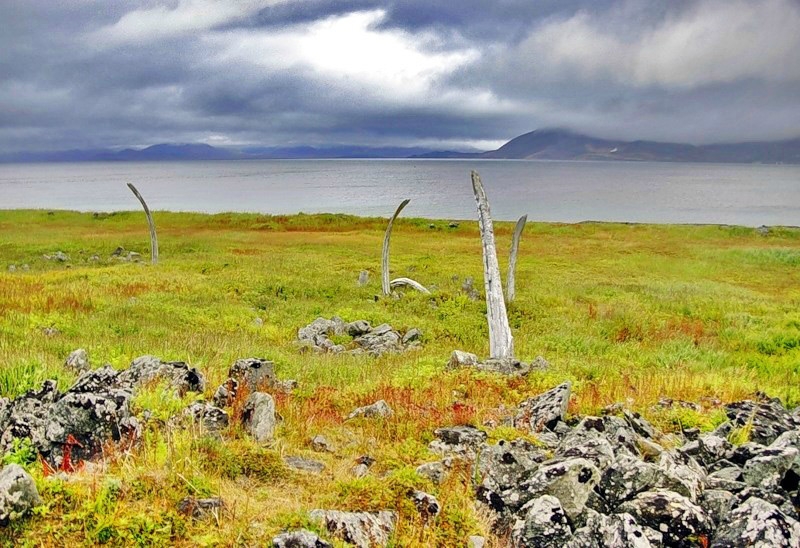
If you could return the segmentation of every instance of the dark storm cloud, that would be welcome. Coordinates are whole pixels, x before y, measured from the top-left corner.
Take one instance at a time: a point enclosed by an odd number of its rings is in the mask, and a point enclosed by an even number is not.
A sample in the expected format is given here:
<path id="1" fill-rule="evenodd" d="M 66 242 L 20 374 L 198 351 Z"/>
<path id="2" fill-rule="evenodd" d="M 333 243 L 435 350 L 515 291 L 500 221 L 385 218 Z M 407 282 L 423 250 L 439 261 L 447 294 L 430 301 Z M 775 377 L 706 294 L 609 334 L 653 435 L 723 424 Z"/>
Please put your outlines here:
<path id="1" fill-rule="evenodd" d="M 489 146 L 540 126 L 562 126 L 603 136 L 700 142 L 782 138 L 800 133 L 800 3 L 796 0 L 707 0 L 664 2 L 653 0 L 526 0 L 439 2 L 416 0 L 397 1 L 249 0 L 226 2 L 215 0 L 142 0 L 138 2 L 7 0 L 0 5 L 0 151 L 144 145 L 162 141 L 265 145 L 346 143 L 382 145 Z"/>

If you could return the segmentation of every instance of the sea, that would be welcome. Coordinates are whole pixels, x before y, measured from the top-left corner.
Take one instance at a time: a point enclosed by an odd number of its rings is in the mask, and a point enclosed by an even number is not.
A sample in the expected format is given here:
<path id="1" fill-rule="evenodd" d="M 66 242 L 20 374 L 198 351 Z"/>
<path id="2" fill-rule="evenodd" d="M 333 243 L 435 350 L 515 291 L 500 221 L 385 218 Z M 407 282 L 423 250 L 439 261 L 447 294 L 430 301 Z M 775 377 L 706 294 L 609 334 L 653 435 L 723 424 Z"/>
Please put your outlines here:
<path id="1" fill-rule="evenodd" d="M 554 222 L 607 221 L 641 223 L 725 224 L 751 226 L 800 226 L 800 165 L 776 165 L 504 160 L 362 159 L 325 160 L 278 160 L 0 164 L 0 209 L 34 208 L 106 212 L 139 209 L 139 203 L 125 184 L 131 182 L 138 188 L 152 210 L 207 212 L 257 212 L 269 214 L 315 213 L 322 212 L 388 217 L 403 199 L 411 199 L 402 216 L 459 220 L 477 218 L 470 174 L 473 169 L 480 174 L 490 202 L 493 219 L 514 220 L 527 213 L 529 220 Z"/>

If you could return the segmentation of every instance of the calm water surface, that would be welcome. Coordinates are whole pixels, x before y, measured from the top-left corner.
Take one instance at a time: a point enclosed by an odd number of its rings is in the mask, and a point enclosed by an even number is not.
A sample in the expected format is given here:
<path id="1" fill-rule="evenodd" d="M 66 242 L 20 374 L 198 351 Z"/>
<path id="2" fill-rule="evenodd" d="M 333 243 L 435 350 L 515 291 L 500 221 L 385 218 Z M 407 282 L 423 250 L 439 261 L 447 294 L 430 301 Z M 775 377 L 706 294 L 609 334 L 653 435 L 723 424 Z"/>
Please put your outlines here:
<path id="1" fill-rule="evenodd" d="M 136 210 L 139 205 L 124 183 L 134 182 L 153 210 L 213 212 L 233 211 L 281 214 L 301 212 L 337 212 L 388 217 L 403 198 L 411 199 L 404 216 L 468 220 L 476 216 L 469 174 L 472 168 L 480 172 L 496 219 L 513 220 L 526 212 L 531 220 L 571 222 L 586 220 L 673 223 L 716 223 L 750 225 L 800 225 L 800 166 L 731 165 L 644 163 L 442 160 L 274 160 L 252 161 L 131 163 L 0 164 L 0 208 L 74 209 L 84 211 Z"/>

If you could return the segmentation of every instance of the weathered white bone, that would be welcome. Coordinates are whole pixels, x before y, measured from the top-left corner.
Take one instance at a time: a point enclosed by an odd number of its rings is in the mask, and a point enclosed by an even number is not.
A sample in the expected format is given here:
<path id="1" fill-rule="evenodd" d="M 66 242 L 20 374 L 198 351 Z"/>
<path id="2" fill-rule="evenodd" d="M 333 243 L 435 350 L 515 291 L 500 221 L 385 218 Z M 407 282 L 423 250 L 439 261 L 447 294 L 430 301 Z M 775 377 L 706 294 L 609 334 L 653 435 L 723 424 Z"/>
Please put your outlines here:
<path id="1" fill-rule="evenodd" d="M 527 220 L 527 215 L 523 215 L 517 222 L 513 235 L 508 268 L 506 293 L 507 295 L 507 303 L 513 302 L 515 298 L 515 273 L 517 256 L 520 238 Z"/>
<path id="2" fill-rule="evenodd" d="M 390 281 L 390 287 L 393 288 L 400 286 L 407 286 L 426 294 L 430 294 L 430 291 L 422 285 L 412 279 L 408 278 L 401 277 Z"/>
<path id="3" fill-rule="evenodd" d="M 389 275 L 389 244 L 394 221 L 403 209 L 410 201 L 410 199 L 404 199 L 397 208 L 394 214 L 390 219 L 386 230 L 383 244 L 382 259 L 382 289 L 384 295 L 389 295 L 391 290 Z"/>
<path id="4" fill-rule="evenodd" d="M 508 320 L 502 287 L 500 270 L 497 258 L 493 228 L 489 204 L 479 174 L 475 171 L 471 171 L 473 190 L 476 198 L 483 251 L 483 258 L 485 289 L 487 305 L 487 318 L 489 330 L 490 358 L 497 359 L 514 358 L 513 339 Z"/>
<path id="5" fill-rule="evenodd" d="M 145 212 L 149 227 L 151 244 L 151 263 L 155 265 L 158 261 L 158 244 L 156 231 L 153 219 L 150 211 L 145 201 L 139 192 L 133 184 L 127 182 L 127 185 L 140 202 Z"/>

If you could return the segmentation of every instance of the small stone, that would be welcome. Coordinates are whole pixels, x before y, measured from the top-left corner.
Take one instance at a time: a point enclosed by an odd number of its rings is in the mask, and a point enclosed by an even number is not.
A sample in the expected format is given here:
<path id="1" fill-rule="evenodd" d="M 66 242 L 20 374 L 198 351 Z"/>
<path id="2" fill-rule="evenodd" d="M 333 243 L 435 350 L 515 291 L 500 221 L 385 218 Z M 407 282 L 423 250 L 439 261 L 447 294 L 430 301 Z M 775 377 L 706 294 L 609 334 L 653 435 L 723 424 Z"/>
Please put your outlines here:
<path id="1" fill-rule="evenodd" d="M 42 328 L 42 332 L 45 336 L 52 337 L 56 336 L 61 334 L 61 331 L 57 328 L 53 326 L 50 326 Z"/>
<path id="2" fill-rule="evenodd" d="M 371 326 L 369 322 L 365 320 L 356 320 L 356 321 L 348 323 L 345 328 L 347 334 L 352 337 L 358 337 L 368 333 L 371 331 Z"/>
<path id="3" fill-rule="evenodd" d="M 549 495 L 545 495 L 531 501 L 530 505 L 525 508 L 524 519 L 519 519 L 513 527 L 511 534 L 512 545 L 516 547 L 533 548 L 562 548 L 572 535 L 572 531 L 566 514 L 557 498 Z"/>
<path id="4" fill-rule="evenodd" d="M 449 228 L 457 228 L 459 227 L 459 223 L 457 222 L 450 222 L 448 225 Z"/>
<path id="5" fill-rule="evenodd" d="M 242 421 L 246 431 L 251 435 L 260 443 L 266 443 L 273 439 L 277 421 L 275 411 L 275 404 L 271 395 L 261 392 L 255 392 L 248 397 L 242 412 Z"/>
<path id="6" fill-rule="evenodd" d="M 447 366 L 450 369 L 461 367 L 467 367 L 476 366 L 479 362 L 477 355 L 459 350 L 454 350 L 448 363 Z"/>
<path id="7" fill-rule="evenodd" d="M 420 490 L 416 490 L 411 493 L 411 498 L 417 510 L 424 521 L 428 521 L 429 519 L 433 518 L 439 514 L 441 510 L 440 504 L 435 496 Z"/>
<path id="8" fill-rule="evenodd" d="M 416 473 L 428 479 L 436 485 L 441 484 L 448 472 L 447 467 L 440 461 L 434 461 L 436 462 L 424 463 L 416 468 Z"/>
<path id="9" fill-rule="evenodd" d="M 335 447 L 331 444 L 328 441 L 323 435 L 318 434 L 312 438 L 310 443 L 313 450 L 319 452 L 328 452 L 332 453 L 335 452 Z"/>
<path id="10" fill-rule="evenodd" d="M 218 518 L 220 510 L 225 507 L 220 497 L 198 498 L 187 496 L 178 503 L 178 511 L 183 514 L 190 516 L 194 519 L 198 520 L 213 516 Z"/>
<path id="11" fill-rule="evenodd" d="M 8 266 L 8 272 L 16 272 L 17 268 L 16 265 L 12 264 L 11 264 L 9 265 Z"/>
<path id="12" fill-rule="evenodd" d="M 348 415 L 347 420 L 358 418 L 390 418 L 394 413 L 390 406 L 384 400 L 380 400 L 367 406 L 357 408 Z"/>
<path id="13" fill-rule="evenodd" d="M 484 548 L 486 543 L 486 539 L 481 536 L 473 535 L 468 538 L 468 544 L 467 548 Z"/>
<path id="14" fill-rule="evenodd" d="M 191 417 L 195 422 L 199 423 L 206 432 L 213 434 L 217 434 L 229 426 L 229 418 L 227 413 L 222 409 L 206 402 L 195 402 L 186 408 L 185 414 Z"/>
<path id="15" fill-rule="evenodd" d="M 33 508 L 42 504 L 42 502 L 33 479 L 22 467 L 16 464 L 7 464 L 0 472 L 0 524 L 5 525 L 24 516 Z"/>
<path id="16" fill-rule="evenodd" d="M 366 464 L 360 463 L 352 467 L 351 472 L 354 477 L 359 478 L 363 478 L 369 473 L 369 468 Z"/>
<path id="17" fill-rule="evenodd" d="M 434 435 L 437 439 L 433 440 L 428 446 L 432 451 L 443 455 L 458 456 L 469 458 L 474 458 L 480 445 L 484 443 L 488 437 L 486 433 L 472 426 L 466 425 L 439 428 L 434 431 Z"/>
<path id="18" fill-rule="evenodd" d="M 767 548 L 787 548 L 800 546 L 800 523 L 787 515 L 776 506 L 766 501 L 756 497 L 751 497 L 730 513 L 727 520 L 720 525 L 710 545 L 711 548 L 732 548 L 740 546 L 751 546 Z"/>
<path id="19" fill-rule="evenodd" d="M 369 272 L 365 270 L 362 270 L 359 275 L 358 282 L 358 286 L 362 287 L 368 284 L 369 278 Z"/>
<path id="20" fill-rule="evenodd" d="M 297 456 L 289 456 L 284 458 L 285 465 L 294 470 L 316 474 L 318 474 L 324 471 L 325 467 L 324 463 L 310 459 Z"/>
<path id="21" fill-rule="evenodd" d="M 273 547 L 276 548 L 333 548 L 333 545 L 322 539 L 316 534 L 307 530 L 299 530 L 280 534 L 272 539 Z"/>
<path id="22" fill-rule="evenodd" d="M 402 339 L 402 344 L 407 345 L 412 342 L 420 340 L 422 336 L 422 334 L 420 330 L 416 328 L 412 328 L 406 332 Z"/>
<path id="23" fill-rule="evenodd" d="M 65 366 L 70 369 L 80 372 L 90 369 L 88 355 L 85 349 L 77 349 L 71 352 L 65 361 Z"/>
<path id="24" fill-rule="evenodd" d="M 623 503 L 617 511 L 629 513 L 635 517 L 639 523 L 652 528 L 664 534 L 665 545 L 686 548 L 695 545 L 688 538 L 703 535 L 709 535 L 713 527 L 713 522 L 702 508 L 692 503 L 689 499 L 671 491 L 663 490 L 641 492 L 633 500 Z"/>

